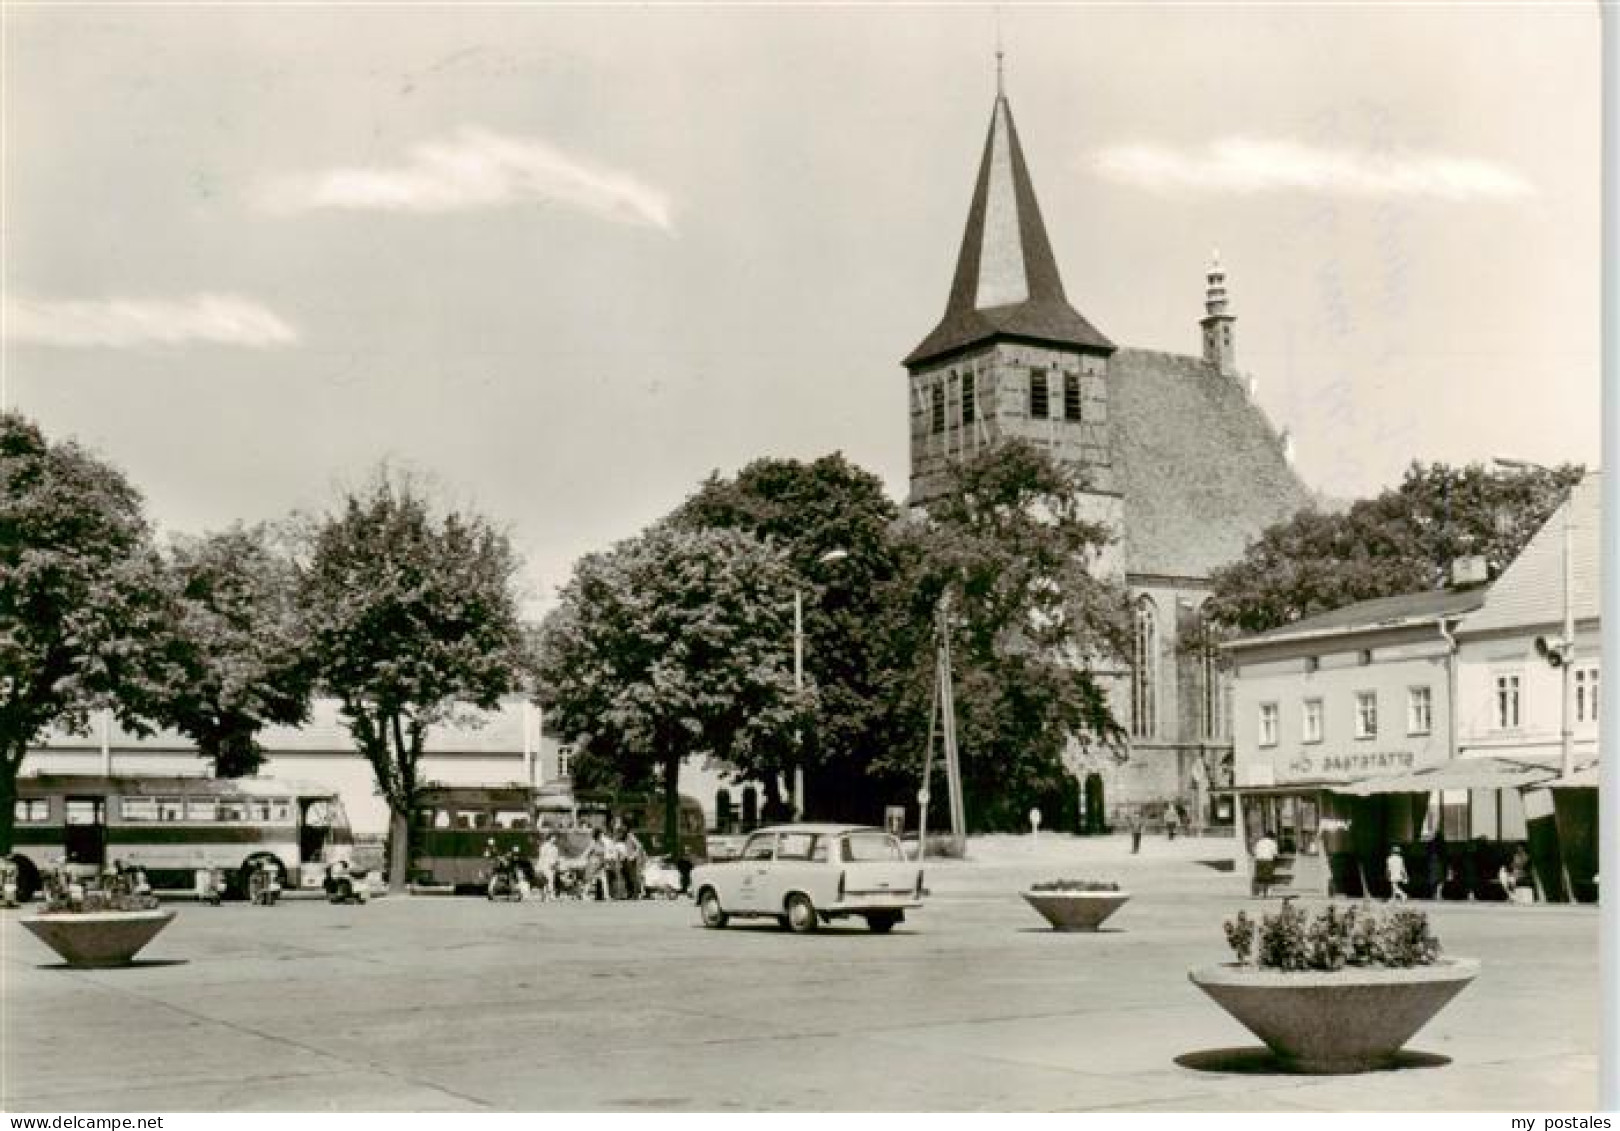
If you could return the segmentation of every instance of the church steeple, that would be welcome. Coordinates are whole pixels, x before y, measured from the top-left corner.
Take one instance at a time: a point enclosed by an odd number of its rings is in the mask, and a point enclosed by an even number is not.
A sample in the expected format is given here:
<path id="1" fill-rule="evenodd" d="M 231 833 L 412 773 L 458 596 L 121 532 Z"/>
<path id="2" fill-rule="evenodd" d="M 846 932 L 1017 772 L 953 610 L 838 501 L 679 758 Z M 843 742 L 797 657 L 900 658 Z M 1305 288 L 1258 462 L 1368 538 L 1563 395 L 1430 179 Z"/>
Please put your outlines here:
<path id="1" fill-rule="evenodd" d="M 1219 250 L 1212 252 L 1212 260 L 1206 274 L 1206 316 L 1199 321 L 1203 334 L 1203 358 L 1206 363 L 1216 366 L 1223 374 L 1236 373 L 1234 326 L 1235 316 L 1229 313 L 1225 271 L 1220 262 Z"/>
<path id="2" fill-rule="evenodd" d="M 997 337 L 1079 348 L 1107 355 L 1114 345 L 1071 306 L 1066 298 L 1007 99 L 1001 88 L 1001 61 L 998 49 L 998 90 L 945 314 L 939 324 L 904 360 L 911 369 Z"/>

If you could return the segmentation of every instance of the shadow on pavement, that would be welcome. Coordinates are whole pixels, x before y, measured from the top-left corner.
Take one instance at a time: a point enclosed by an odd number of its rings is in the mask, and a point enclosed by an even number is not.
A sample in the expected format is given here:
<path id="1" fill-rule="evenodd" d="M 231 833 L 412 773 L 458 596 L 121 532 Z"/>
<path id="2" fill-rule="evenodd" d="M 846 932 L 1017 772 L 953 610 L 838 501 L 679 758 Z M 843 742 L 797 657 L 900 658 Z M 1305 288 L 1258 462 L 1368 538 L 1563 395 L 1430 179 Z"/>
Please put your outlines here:
<path id="1" fill-rule="evenodd" d="M 1059 930 L 1049 927 L 1026 927 L 1018 928 L 1018 933 L 1030 933 L 1060 937 L 1119 934 L 1128 933 L 1126 928 L 1105 926 L 1089 930 Z"/>
<path id="2" fill-rule="evenodd" d="M 157 968 L 190 964 L 190 959 L 136 959 L 129 962 L 117 965 L 75 967 L 65 962 L 41 963 L 36 965 L 37 969 L 99 971 L 115 971 L 142 968 Z"/>
<path id="3" fill-rule="evenodd" d="M 1182 1067 L 1203 1072 L 1260 1075 L 1322 1075 L 1292 1068 L 1280 1061 L 1270 1049 L 1264 1046 L 1202 1050 L 1183 1054 L 1174 1058 L 1174 1063 Z M 1451 1058 L 1443 1055 L 1411 1050 L 1400 1050 L 1389 1065 L 1367 1072 L 1386 1072 L 1443 1067 L 1452 1063 Z"/>

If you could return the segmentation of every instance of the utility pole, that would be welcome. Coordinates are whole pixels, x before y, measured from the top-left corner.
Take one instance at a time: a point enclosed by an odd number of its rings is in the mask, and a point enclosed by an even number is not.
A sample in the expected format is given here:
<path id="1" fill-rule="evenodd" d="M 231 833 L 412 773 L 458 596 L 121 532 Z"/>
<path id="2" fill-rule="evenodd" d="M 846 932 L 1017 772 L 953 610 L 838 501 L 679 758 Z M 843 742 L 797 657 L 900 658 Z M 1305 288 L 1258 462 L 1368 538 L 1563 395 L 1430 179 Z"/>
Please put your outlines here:
<path id="1" fill-rule="evenodd" d="M 938 671 L 941 724 L 944 738 L 947 785 L 954 852 L 959 858 L 965 850 L 965 817 L 955 717 L 949 625 L 949 590 L 940 599 L 938 619 L 939 646 L 937 667 Z"/>

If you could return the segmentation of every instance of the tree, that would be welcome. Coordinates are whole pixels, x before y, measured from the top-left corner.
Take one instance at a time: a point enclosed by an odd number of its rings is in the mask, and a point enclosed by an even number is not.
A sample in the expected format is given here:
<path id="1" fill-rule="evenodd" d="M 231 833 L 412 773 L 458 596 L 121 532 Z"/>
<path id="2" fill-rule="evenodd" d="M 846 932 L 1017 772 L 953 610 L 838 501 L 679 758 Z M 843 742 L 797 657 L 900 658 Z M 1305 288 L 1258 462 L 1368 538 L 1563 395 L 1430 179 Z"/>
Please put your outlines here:
<path id="1" fill-rule="evenodd" d="M 423 783 L 418 771 L 429 729 L 463 706 L 492 710 L 503 696 L 518 689 L 524 661 L 514 584 L 518 563 L 506 535 L 480 516 L 455 512 L 438 515 L 414 483 L 383 471 L 368 489 L 346 494 L 340 509 L 316 524 L 300 577 L 299 596 L 312 663 L 320 685 L 339 700 L 341 713 L 360 753 L 369 761 L 391 813 L 390 889 L 403 890 L 410 856 L 410 816 Z"/>
<path id="2" fill-rule="evenodd" d="M 1029 802 L 1073 793 L 1062 755 L 1070 741 L 1117 758 L 1123 755 L 1123 733 L 1108 704 L 1106 677 L 1125 653 L 1128 637 L 1126 593 L 1092 572 L 1111 535 L 1107 528 L 1082 515 L 1082 474 L 1025 441 L 1008 441 L 953 467 L 945 492 L 928 507 L 927 521 L 909 528 L 916 579 L 910 621 L 925 624 L 942 599 L 948 602 L 945 621 L 952 636 L 959 744 L 969 825 L 978 828 L 1019 827 Z M 932 688 L 933 650 L 919 647 L 911 691 L 914 703 L 924 703 Z"/>
<path id="3" fill-rule="evenodd" d="M 225 531 L 176 543 L 169 551 L 167 568 L 177 615 L 172 625 L 173 672 L 177 677 L 155 709 L 158 720 L 191 737 L 218 777 L 237 777 L 255 773 L 265 760 L 256 735 L 267 724 L 297 725 L 306 722 L 313 681 L 297 603 L 297 577 L 291 559 L 274 551 L 266 528 L 237 526 Z"/>
<path id="4" fill-rule="evenodd" d="M 873 752 L 912 742 L 916 722 L 907 715 L 902 690 L 911 675 L 915 648 L 904 598 L 896 600 L 896 586 L 906 576 L 893 530 L 899 513 L 876 477 L 836 453 L 810 462 L 764 458 L 746 466 L 733 479 L 712 475 L 671 519 L 686 528 L 743 530 L 781 550 L 803 595 L 805 682 L 815 693 L 820 707 L 802 731 L 794 760 L 806 768 L 806 808 L 821 818 L 877 822 L 884 794 L 909 793 L 894 777 L 874 774 Z M 735 766 L 739 778 L 762 780 L 770 803 L 776 802 L 777 779 L 765 764 Z"/>
<path id="5" fill-rule="evenodd" d="M 1478 464 L 1461 467 L 1413 463 L 1399 485 L 1338 512 L 1309 509 L 1265 530 L 1238 561 L 1214 573 L 1208 615 L 1224 629 L 1245 632 L 1264 631 L 1359 601 L 1445 587 L 1458 557 L 1484 556 L 1491 577 L 1506 567 L 1562 501 L 1565 491 L 1584 474 L 1579 466 L 1495 473 Z"/>
<path id="6" fill-rule="evenodd" d="M 72 442 L 50 443 L 35 425 L 16 413 L 0 413 L 0 854 L 12 847 L 17 776 L 29 747 L 52 725 L 82 730 L 92 710 L 109 706 L 131 730 L 146 730 L 143 713 L 156 689 L 165 683 L 162 654 L 150 646 L 169 614 L 140 496 L 120 472 Z"/>
<path id="7" fill-rule="evenodd" d="M 540 631 L 536 660 L 537 696 L 563 733 L 575 736 L 588 757 L 610 763 L 625 783 L 661 782 L 665 804 L 665 844 L 678 845 L 679 773 L 684 759 L 701 753 L 770 774 L 790 767 L 788 738 L 811 704 L 795 700 L 790 667 L 792 576 L 780 552 L 741 531 L 688 528 L 664 521 L 607 551 L 582 558 Z"/>

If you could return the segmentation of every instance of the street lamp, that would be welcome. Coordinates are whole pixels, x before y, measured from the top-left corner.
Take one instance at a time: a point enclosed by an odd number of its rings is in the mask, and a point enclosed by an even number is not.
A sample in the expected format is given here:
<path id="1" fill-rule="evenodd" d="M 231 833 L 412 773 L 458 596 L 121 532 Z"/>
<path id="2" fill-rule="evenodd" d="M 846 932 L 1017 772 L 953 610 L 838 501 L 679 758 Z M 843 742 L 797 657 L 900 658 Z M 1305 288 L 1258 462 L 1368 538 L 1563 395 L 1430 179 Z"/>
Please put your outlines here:
<path id="1" fill-rule="evenodd" d="M 1553 662 L 1560 668 L 1561 682 L 1561 776 L 1567 778 L 1573 773 L 1573 737 L 1571 704 L 1573 681 L 1573 663 L 1575 643 L 1573 600 L 1572 503 L 1574 483 L 1565 488 L 1562 503 L 1562 562 L 1563 584 L 1562 602 L 1563 620 L 1562 635 L 1551 655 L 1557 658 Z M 1495 456 L 1493 463 L 1509 470 L 1551 472 L 1546 466 L 1526 460 Z"/>
<path id="2" fill-rule="evenodd" d="M 794 683 L 796 698 L 802 698 L 804 637 L 803 624 L 803 586 L 796 584 L 794 595 Z M 795 761 L 793 791 L 795 820 L 802 820 L 805 812 L 804 799 L 805 782 L 802 758 L 802 734 L 796 726 L 794 734 Z M 849 554 L 846 549 L 836 548 L 821 555 L 817 560 L 817 564 L 830 564 L 847 558 Z"/>

